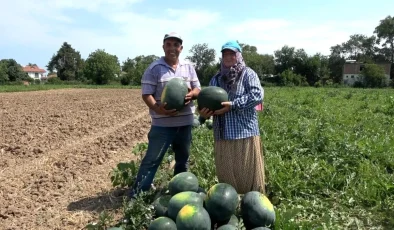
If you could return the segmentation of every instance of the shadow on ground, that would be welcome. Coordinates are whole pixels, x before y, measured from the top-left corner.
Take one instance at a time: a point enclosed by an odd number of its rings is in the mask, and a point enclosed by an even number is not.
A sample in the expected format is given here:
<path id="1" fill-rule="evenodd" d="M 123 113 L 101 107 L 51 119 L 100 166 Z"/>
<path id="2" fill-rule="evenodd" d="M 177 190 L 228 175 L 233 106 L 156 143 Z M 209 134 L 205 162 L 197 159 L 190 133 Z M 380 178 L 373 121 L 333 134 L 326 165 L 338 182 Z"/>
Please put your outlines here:
<path id="1" fill-rule="evenodd" d="M 100 193 L 96 195 L 98 196 L 84 198 L 70 203 L 67 207 L 68 212 L 69 211 L 87 211 L 99 213 L 103 211 L 104 210 L 114 210 L 119 208 L 122 206 L 126 191 L 126 189 L 116 189 L 105 193 Z"/>

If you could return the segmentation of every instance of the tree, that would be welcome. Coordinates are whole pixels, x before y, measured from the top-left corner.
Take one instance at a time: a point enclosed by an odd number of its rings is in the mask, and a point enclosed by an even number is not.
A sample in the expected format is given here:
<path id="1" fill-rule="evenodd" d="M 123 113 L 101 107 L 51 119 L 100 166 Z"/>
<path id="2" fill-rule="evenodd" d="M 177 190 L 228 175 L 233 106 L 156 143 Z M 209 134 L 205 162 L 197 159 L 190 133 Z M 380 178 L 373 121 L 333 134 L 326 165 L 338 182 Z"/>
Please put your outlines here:
<path id="1" fill-rule="evenodd" d="M 7 66 L 5 62 L 1 62 L 0 60 L 0 84 L 4 84 L 9 81 L 9 79 L 7 73 Z"/>
<path id="2" fill-rule="evenodd" d="M 374 32 L 377 36 L 377 42 L 379 45 L 382 41 L 383 42 L 382 46 L 390 51 L 388 53 L 388 57 L 391 63 L 394 63 L 394 17 L 388 16 L 384 19 L 380 20 L 380 24 L 375 28 Z"/>
<path id="3" fill-rule="evenodd" d="M 14 81 L 27 80 L 30 78 L 29 77 L 25 71 L 24 73 L 22 66 L 19 64 L 13 59 L 3 59 L 0 61 L 0 65 L 4 66 L 2 68 L 4 72 L 5 70 L 8 80 L 10 81 Z M 6 78 L 3 72 L 3 79 L 7 79 Z"/>
<path id="4" fill-rule="evenodd" d="M 203 86 L 208 84 L 210 79 L 214 75 L 204 75 L 209 73 L 213 71 L 206 71 L 207 68 L 211 68 L 211 66 L 214 66 L 215 59 L 216 53 L 214 49 L 209 48 L 207 43 L 202 43 L 204 44 L 197 44 L 193 45 L 191 49 L 189 51 L 191 54 L 191 56 L 187 56 L 186 59 L 195 64 L 195 68 L 197 75 L 199 78 L 200 82 Z"/>
<path id="5" fill-rule="evenodd" d="M 294 47 L 290 47 L 287 45 L 285 45 L 279 50 L 274 51 L 275 61 L 275 65 L 276 73 L 281 73 L 286 70 L 292 70 L 294 66 L 294 61 L 295 49 Z"/>
<path id="6" fill-rule="evenodd" d="M 122 71 L 126 72 L 126 74 L 121 78 L 122 84 L 126 85 L 130 84 L 135 85 L 141 85 L 141 79 L 145 71 L 152 62 L 159 59 L 159 57 L 154 55 L 150 55 L 146 56 L 142 55 L 138 55 L 140 56 L 137 56 L 133 59 L 127 58 L 123 63 L 122 67 Z"/>
<path id="7" fill-rule="evenodd" d="M 384 68 L 376 64 L 365 64 L 364 68 L 361 73 L 362 76 L 364 81 L 364 85 L 367 87 L 383 87 L 387 85 L 385 73 Z"/>
<path id="8" fill-rule="evenodd" d="M 259 54 L 257 51 L 257 47 L 242 43 L 239 43 L 242 49 L 242 55 L 246 63 L 246 65 L 253 69 L 259 77 L 261 81 L 264 77 L 265 76 L 270 74 L 274 74 L 275 68 L 274 56 L 273 55 L 263 54 Z"/>
<path id="9" fill-rule="evenodd" d="M 50 73 L 53 73 L 55 69 L 57 72 L 57 76 L 62 80 L 83 80 L 83 69 L 84 61 L 81 57 L 80 53 L 74 49 L 71 45 L 66 42 L 64 42 L 60 49 L 52 57 L 50 61 L 46 67 L 47 67 Z"/>
<path id="10" fill-rule="evenodd" d="M 195 64 L 195 66 L 196 70 L 200 70 L 205 67 L 214 63 L 216 54 L 215 50 L 211 48 L 208 48 L 208 44 L 206 43 L 202 43 L 204 44 L 197 44 L 193 45 L 191 49 L 188 51 L 192 54 L 191 56 L 187 56 L 186 59 L 187 59 Z"/>
<path id="11" fill-rule="evenodd" d="M 91 80 L 95 83 L 100 85 L 107 84 L 117 76 L 119 76 L 121 69 L 117 56 L 106 53 L 105 50 L 99 49 L 91 53 L 87 59 L 85 64 L 84 73 L 87 79 Z"/>

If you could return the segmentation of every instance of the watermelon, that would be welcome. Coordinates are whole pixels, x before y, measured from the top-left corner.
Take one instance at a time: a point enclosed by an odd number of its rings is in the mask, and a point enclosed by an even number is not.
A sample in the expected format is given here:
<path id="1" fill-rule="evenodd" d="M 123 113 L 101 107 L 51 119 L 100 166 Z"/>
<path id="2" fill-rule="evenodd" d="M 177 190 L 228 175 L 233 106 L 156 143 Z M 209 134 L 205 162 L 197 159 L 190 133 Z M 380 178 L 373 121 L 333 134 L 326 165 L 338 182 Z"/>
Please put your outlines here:
<path id="1" fill-rule="evenodd" d="M 200 92 L 197 98 L 197 102 L 199 110 L 204 109 L 202 108 L 207 108 L 211 111 L 219 110 L 220 109 L 224 107 L 220 103 L 228 101 L 228 96 L 227 92 L 223 89 L 219 87 L 215 86 L 208 86 L 210 87 L 203 88 Z"/>
<path id="2" fill-rule="evenodd" d="M 176 224 L 177 230 L 211 230 L 211 221 L 208 212 L 200 205 L 186 204 L 188 205 L 183 206 L 182 208 L 177 215 L 176 220 Z"/>
<path id="3" fill-rule="evenodd" d="M 250 191 L 243 196 L 241 200 L 241 206 L 240 206 L 242 218 L 246 226 L 249 228 L 266 227 L 273 226 L 275 219 L 275 213 L 274 208 L 272 204 L 268 198 L 263 194 L 257 191 Z"/>
<path id="4" fill-rule="evenodd" d="M 199 193 L 203 200 L 204 200 L 206 196 L 206 192 L 204 188 L 199 187 L 197 191 L 198 195 Z"/>
<path id="5" fill-rule="evenodd" d="M 172 218 L 175 221 L 179 211 L 184 206 L 187 204 L 195 205 L 203 207 L 203 200 L 199 194 L 195 192 L 189 191 L 184 191 L 186 192 L 182 192 L 178 193 L 171 198 L 168 205 L 167 209 L 168 217 Z"/>
<path id="6" fill-rule="evenodd" d="M 167 216 L 167 209 L 170 198 L 171 200 L 171 195 L 164 195 L 159 197 L 153 202 L 153 206 L 155 211 L 155 215 L 156 217 Z"/>
<path id="7" fill-rule="evenodd" d="M 161 102 L 163 103 L 167 103 L 165 107 L 164 108 L 168 110 L 176 109 L 178 111 L 185 107 L 185 97 L 188 92 L 188 87 L 185 81 L 181 78 L 172 78 L 172 79 L 168 81 L 164 87 L 164 88 L 161 95 Z"/>
<path id="8" fill-rule="evenodd" d="M 172 196 L 180 192 L 189 191 L 197 192 L 199 187 L 198 179 L 193 173 L 189 172 L 183 172 L 175 175 L 170 181 L 168 187 L 170 195 Z"/>
<path id="9" fill-rule="evenodd" d="M 238 230 L 238 228 L 236 226 L 228 224 L 224 225 L 223 225 L 216 229 L 219 230 Z"/>
<path id="10" fill-rule="evenodd" d="M 235 214 L 231 216 L 231 218 L 224 221 L 216 222 L 217 226 L 228 225 L 238 226 L 239 222 L 239 221 L 236 215 Z"/>
<path id="11" fill-rule="evenodd" d="M 209 190 L 206 196 L 204 201 L 206 209 L 210 215 L 211 219 L 215 221 L 222 221 L 229 220 L 234 213 L 235 215 L 236 208 L 238 207 L 239 201 L 238 194 L 234 187 L 226 183 L 219 183 L 212 186 Z"/>
<path id="12" fill-rule="evenodd" d="M 171 219 L 167 217 L 159 217 L 155 219 L 149 224 L 148 230 L 177 230 L 177 228 L 175 222 Z"/>

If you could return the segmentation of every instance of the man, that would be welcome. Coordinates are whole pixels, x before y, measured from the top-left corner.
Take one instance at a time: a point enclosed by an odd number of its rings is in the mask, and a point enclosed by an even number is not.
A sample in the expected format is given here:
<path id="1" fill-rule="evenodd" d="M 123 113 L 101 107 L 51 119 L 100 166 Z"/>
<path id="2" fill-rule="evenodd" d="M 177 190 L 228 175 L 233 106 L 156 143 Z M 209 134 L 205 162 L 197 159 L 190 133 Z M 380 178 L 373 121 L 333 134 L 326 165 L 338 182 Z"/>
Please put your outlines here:
<path id="1" fill-rule="evenodd" d="M 175 159 L 174 175 L 187 171 L 187 163 L 190 153 L 192 123 L 195 107 L 192 100 L 196 99 L 201 89 L 200 83 L 194 68 L 190 63 L 179 60 L 179 56 L 183 49 L 182 45 L 183 41 L 180 35 L 174 32 L 165 35 L 163 41 L 163 48 L 165 56 L 154 62 L 147 68 L 141 80 L 142 86 L 142 98 L 148 107 L 152 121 L 151 128 L 148 134 L 148 148 L 146 154 L 142 160 L 138 174 L 134 185 L 129 194 L 129 198 L 134 198 L 141 191 L 146 191 L 150 189 L 153 180 L 158 168 L 161 163 L 164 156 L 170 145 L 174 151 Z M 166 83 L 174 77 L 183 78 L 189 87 L 189 93 L 185 96 L 186 106 L 180 111 L 170 110 L 166 110 L 160 100 L 161 94 Z"/>

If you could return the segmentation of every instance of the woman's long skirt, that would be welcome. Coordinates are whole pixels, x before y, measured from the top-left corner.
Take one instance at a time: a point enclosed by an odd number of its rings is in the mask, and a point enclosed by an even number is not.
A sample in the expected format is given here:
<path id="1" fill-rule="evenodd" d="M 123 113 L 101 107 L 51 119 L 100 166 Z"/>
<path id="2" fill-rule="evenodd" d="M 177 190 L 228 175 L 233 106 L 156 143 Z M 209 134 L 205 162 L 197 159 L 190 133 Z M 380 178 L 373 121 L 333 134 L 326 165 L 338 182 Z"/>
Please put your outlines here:
<path id="1" fill-rule="evenodd" d="M 265 194 L 265 182 L 264 159 L 261 144 L 261 140 L 259 136 L 256 136 L 248 138 L 235 140 L 216 140 L 214 146 L 216 170 L 217 176 L 220 183 L 227 183 L 233 186 L 237 190 L 238 194 L 244 194 L 250 191 L 258 191 Z"/>

